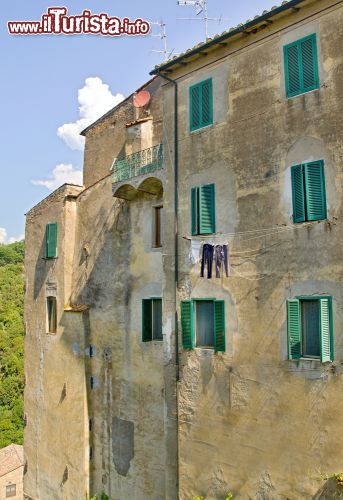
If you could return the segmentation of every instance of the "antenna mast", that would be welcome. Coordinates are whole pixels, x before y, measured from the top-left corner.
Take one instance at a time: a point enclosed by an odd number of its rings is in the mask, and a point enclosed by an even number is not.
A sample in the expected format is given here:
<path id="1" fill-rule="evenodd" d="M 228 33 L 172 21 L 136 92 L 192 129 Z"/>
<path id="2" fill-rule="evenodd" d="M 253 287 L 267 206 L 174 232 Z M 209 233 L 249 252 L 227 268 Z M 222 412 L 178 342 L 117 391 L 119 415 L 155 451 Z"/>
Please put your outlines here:
<path id="1" fill-rule="evenodd" d="M 174 50 L 174 49 L 170 52 L 167 47 L 167 41 L 166 24 L 161 20 L 162 21 L 152 22 L 149 24 L 159 26 L 160 30 L 161 31 L 157 34 L 151 34 L 152 37 L 156 37 L 160 38 L 163 44 L 163 50 L 152 50 L 152 52 L 163 54 L 164 58 L 165 61 L 169 59 Z"/>
<path id="2" fill-rule="evenodd" d="M 178 6 L 191 6 L 195 7 L 197 16 L 204 14 L 200 17 L 192 18 L 178 18 L 181 20 L 199 20 L 204 21 L 205 27 L 205 36 L 207 40 L 209 38 L 208 29 L 208 21 L 217 21 L 220 23 L 223 19 L 222 17 L 216 18 L 212 18 L 208 17 L 207 0 L 178 0 Z"/>

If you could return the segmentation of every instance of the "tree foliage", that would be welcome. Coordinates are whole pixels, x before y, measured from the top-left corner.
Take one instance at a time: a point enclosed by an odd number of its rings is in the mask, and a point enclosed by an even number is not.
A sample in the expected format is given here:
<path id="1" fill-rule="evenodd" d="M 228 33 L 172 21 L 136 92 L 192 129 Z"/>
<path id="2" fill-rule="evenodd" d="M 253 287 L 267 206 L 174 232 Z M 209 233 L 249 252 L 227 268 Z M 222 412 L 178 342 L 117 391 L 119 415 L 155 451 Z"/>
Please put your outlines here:
<path id="1" fill-rule="evenodd" d="M 24 341 L 23 311 L 24 291 L 24 273 L 23 269 L 24 253 L 24 242 L 17 242 L 7 245 L 0 244 L 0 448 L 12 443 L 22 444 L 23 436 L 23 401 L 24 379 L 23 359 Z"/>

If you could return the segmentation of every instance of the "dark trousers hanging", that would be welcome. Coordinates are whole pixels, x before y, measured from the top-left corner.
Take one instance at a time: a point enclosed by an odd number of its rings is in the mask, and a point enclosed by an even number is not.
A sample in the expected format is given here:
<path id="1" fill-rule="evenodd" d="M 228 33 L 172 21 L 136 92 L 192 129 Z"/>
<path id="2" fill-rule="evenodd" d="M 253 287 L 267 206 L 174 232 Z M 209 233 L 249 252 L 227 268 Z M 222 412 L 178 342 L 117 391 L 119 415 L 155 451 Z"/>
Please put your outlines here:
<path id="1" fill-rule="evenodd" d="M 216 278 L 220 278 L 220 274 L 222 263 L 224 266 L 225 272 L 227 278 L 229 276 L 228 261 L 228 246 L 226 245 L 216 245 L 215 250 L 215 256 L 216 274 Z"/>
<path id="2" fill-rule="evenodd" d="M 200 276 L 204 278 L 204 272 L 205 266 L 207 263 L 207 278 L 210 279 L 212 278 L 212 272 L 213 258 L 214 250 L 213 245 L 208 244 L 204 244 L 203 246 L 202 257 L 201 268 L 201 272 Z"/>

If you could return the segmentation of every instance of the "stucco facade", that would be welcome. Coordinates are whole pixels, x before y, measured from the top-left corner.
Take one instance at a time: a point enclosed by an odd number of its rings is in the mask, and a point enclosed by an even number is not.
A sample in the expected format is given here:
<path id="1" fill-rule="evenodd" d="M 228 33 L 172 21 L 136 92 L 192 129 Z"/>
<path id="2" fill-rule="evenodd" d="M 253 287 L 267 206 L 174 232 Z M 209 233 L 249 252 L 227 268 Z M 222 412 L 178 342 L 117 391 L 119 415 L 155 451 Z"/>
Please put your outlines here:
<path id="1" fill-rule="evenodd" d="M 178 303 L 185 299 L 212 298 L 225 300 L 226 326 L 226 353 L 217 353 L 210 349 L 181 350 L 178 389 L 179 471 L 179 495 L 183 500 L 198 495 L 211 499 L 223 499 L 230 490 L 235 498 L 298 499 L 341 496 L 341 492 L 324 479 L 342 471 L 343 461 L 340 427 L 342 406 L 339 396 L 343 383 L 341 366 L 343 357 L 342 328 L 342 179 L 343 43 L 343 8 L 341 3 L 325 1 L 301 2 L 299 11 L 288 11 L 254 33 L 240 33 L 224 46 L 203 49 L 205 53 L 187 57 L 169 66 L 167 76 L 178 83 L 179 180 L 178 243 L 179 267 Z M 288 360 L 286 301 L 300 296 L 331 296 L 333 301 L 334 362 L 325 363 L 312 359 Z M 216 232 L 229 243 L 232 276 L 209 280 L 200 276 L 200 265 L 191 264 L 188 256 L 191 236 L 190 194 L 193 187 L 215 183 Z M 293 220 L 291 167 L 316 160 L 324 160 L 328 216 L 325 221 L 294 225 Z M 319 89 L 286 99 L 283 46 L 316 32 L 318 49 Z M 189 87 L 210 78 L 213 86 L 213 125 L 190 132 Z M 164 116 L 172 115 L 174 109 L 173 84 L 166 84 L 164 91 Z M 170 189 L 165 193 L 166 219 L 173 220 L 174 192 Z M 167 178 L 172 177 L 174 165 L 166 160 Z M 173 141 L 172 129 L 166 127 L 169 144 Z"/>
<path id="2" fill-rule="evenodd" d="M 26 457 L 25 492 L 34 499 L 75 499 L 105 492 L 111 500 L 142 499 L 224 499 L 230 491 L 238 499 L 293 499 L 331 498 L 342 493 L 332 476 L 343 472 L 342 438 L 340 430 L 343 407 L 339 396 L 343 383 L 342 211 L 343 3 L 327 0 L 287 2 L 283 11 L 257 21 L 255 28 L 245 28 L 197 53 L 191 53 L 155 69 L 157 76 L 140 89 L 150 93 L 149 103 L 137 109 L 134 94 L 83 132 L 86 137 L 83 187 L 65 185 L 28 213 L 26 235 L 26 326 L 25 453 Z M 323 363 L 318 355 L 289 360 L 287 300 L 332 297 L 331 360 Z M 224 301 L 225 319 L 225 348 L 220 352 L 208 347 L 183 348 L 184 324 L 180 313 L 184 300 Z M 294 223 L 292 167 L 321 161 L 325 172 L 326 214 L 320 220 Z M 284 46 L 316 34 L 319 88 L 288 98 L 285 91 Z M 189 257 L 191 239 L 228 244 L 231 274 L 227 277 L 200 278 L 200 263 L 194 265 Z M 215 184 L 215 234 L 193 237 L 190 200 L 193 188 Z M 201 81 L 212 80 L 212 122 L 207 126 L 190 131 L 190 89 Z M 143 300 L 162 300 L 162 340 L 144 341 Z M 46 225 L 58 223 L 56 258 L 45 259 Z M 47 334 L 46 298 L 56 297 L 57 331 Z M 155 208 L 163 206 L 163 246 L 154 246 Z M 177 138 L 175 127 L 175 108 L 177 112 Z"/>

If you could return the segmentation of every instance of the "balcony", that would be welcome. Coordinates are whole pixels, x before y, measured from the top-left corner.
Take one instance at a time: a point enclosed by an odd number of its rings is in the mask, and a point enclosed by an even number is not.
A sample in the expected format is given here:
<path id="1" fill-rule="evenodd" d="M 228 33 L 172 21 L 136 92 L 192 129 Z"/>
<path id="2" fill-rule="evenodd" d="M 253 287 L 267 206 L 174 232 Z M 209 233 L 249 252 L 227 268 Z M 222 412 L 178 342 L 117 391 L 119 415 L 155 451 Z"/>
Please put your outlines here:
<path id="1" fill-rule="evenodd" d="M 163 144 L 159 144 L 154 146 L 126 156 L 118 157 L 113 164 L 113 174 L 112 178 L 113 194 L 115 197 L 132 200 L 139 191 L 154 195 L 160 190 L 162 183 L 160 172 L 163 168 Z"/>

